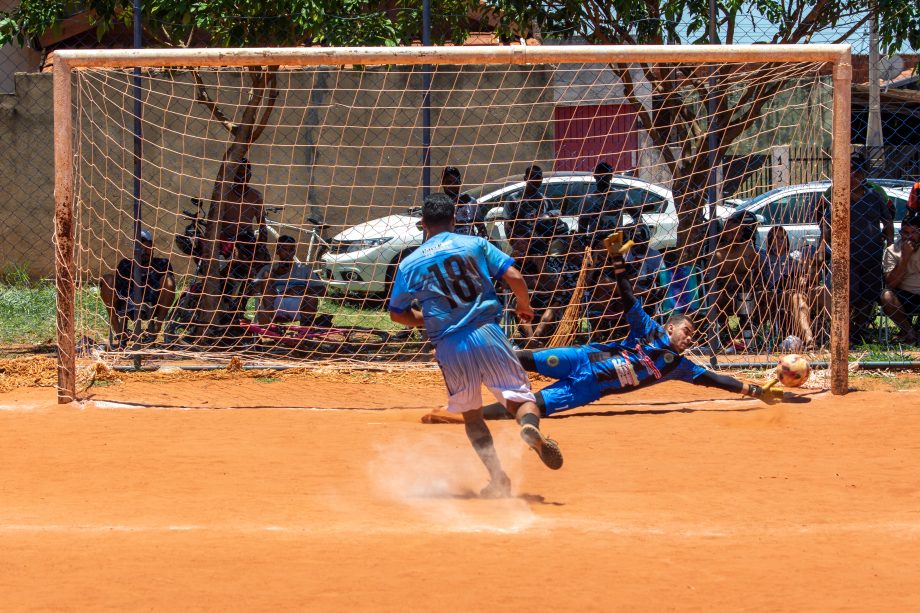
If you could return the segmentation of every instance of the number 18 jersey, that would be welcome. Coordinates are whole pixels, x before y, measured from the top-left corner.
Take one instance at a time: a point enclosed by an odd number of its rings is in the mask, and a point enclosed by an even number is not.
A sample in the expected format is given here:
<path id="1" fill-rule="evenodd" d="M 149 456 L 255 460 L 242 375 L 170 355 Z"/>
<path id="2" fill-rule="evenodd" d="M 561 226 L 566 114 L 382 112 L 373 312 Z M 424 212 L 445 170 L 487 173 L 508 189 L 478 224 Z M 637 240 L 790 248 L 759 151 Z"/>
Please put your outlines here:
<path id="1" fill-rule="evenodd" d="M 498 322 L 503 308 L 494 289 L 494 280 L 502 277 L 514 260 L 482 238 L 442 232 L 429 239 L 399 264 L 388 309 L 397 313 L 404 312 L 416 299 L 421 306 L 425 327 L 430 339 L 435 345 L 445 337 L 465 329 L 472 330 L 489 323 Z"/>

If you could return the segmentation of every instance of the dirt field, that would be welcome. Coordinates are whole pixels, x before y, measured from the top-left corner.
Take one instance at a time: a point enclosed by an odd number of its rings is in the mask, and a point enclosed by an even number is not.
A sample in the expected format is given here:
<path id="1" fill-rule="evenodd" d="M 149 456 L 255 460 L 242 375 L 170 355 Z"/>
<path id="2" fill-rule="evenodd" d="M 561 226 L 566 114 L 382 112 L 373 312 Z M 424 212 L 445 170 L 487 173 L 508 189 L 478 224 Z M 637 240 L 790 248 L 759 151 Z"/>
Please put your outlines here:
<path id="1" fill-rule="evenodd" d="M 759 402 L 681 384 L 667 384 L 609 400 L 571 415 L 544 420 L 544 430 L 559 440 L 567 462 L 560 472 L 550 472 L 522 445 L 511 422 L 495 423 L 496 445 L 514 482 L 516 497 L 500 501 L 475 497 L 486 478 L 459 425 L 421 425 L 420 415 L 445 400 L 437 375 L 345 375 L 187 377 L 125 376 L 93 385 L 83 406 L 56 406 L 51 388 L 19 388 L 0 395 L 0 609 L 433 610 L 920 610 L 920 555 L 920 388 L 914 384 L 874 385 L 840 399 L 811 389 L 799 403 L 767 408 Z"/>

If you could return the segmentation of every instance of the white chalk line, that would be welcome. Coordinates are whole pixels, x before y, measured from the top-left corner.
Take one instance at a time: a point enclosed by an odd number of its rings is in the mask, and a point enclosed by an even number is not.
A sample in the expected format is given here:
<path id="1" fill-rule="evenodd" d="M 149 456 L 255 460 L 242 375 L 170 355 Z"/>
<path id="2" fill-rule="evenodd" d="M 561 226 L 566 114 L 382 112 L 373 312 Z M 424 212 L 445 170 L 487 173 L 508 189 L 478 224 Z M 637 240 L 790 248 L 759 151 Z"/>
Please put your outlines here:
<path id="1" fill-rule="evenodd" d="M 220 533 L 249 534 L 272 533 L 317 536 L 343 534 L 419 534 L 486 533 L 510 535 L 529 535 L 561 531 L 586 534 L 606 534 L 624 536 L 656 536 L 664 538 L 704 539 L 755 536 L 779 537 L 792 536 L 866 533 L 873 534 L 895 534 L 900 537 L 920 535 L 920 522 L 905 521 L 877 522 L 822 523 L 766 527 L 677 524 L 659 525 L 639 525 L 583 519 L 553 519 L 537 518 L 536 522 L 524 527 L 503 524 L 500 520 L 493 525 L 481 520 L 468 521 L 464 525 L 424 524 L 381 525 L 371 522 L 346 523 L 334 525 L 303 525 L 189 524 L 0 524 L 0 534 L 79 534 L 158 533 Z"/>

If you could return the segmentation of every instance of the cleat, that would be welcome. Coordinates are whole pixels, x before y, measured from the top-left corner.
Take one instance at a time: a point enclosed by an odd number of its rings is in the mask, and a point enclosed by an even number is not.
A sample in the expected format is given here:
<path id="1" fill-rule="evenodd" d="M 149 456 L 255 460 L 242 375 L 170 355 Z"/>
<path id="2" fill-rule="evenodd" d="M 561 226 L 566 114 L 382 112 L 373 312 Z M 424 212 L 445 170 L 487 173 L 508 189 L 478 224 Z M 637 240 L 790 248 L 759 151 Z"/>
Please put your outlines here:
<path id="1" fill-rule="evenodd" d="M 507 475 L 502 474 L 500 477 L 492 479 L 485 487 L 480 490 L 480 498 L 505 498 L 511 496 L 511 483 Z"/>
<path id="2" fill-rule="evenodd" d="M 549 468 L 553 470 L 557 470 L 561 468 L 563 464 L 563 457 L 560 449 L 556 441 L 543 435 L 540 430 L 532 425 L 528 424 L 521 428 L 521 437 L 538 455 L 543 463 Z"/>

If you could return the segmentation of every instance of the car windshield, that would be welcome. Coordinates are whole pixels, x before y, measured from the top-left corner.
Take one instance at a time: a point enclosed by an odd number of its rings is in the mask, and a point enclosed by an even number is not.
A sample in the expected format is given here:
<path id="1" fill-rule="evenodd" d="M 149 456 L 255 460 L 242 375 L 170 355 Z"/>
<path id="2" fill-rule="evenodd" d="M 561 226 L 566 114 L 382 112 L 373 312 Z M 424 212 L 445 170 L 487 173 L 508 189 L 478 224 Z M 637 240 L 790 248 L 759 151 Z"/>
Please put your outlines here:
<path id="1" fill-rule="evenodd" d="M 778 188 L 775 188 L 759 195 L 742 202 L 737 205 L 737 209 L 744 209 L 753 207 L 762 201 L 776 194 L 780 193 L 789 188 L 782 187 Z"/>
<path id="2" fill-rule="evenodd" d="M 488 183 L 464 192 L 471 197 L 476 200 L 485 195 L 502 188 L 520 182 L 520 179 L 508 179 L 507 181 Z"/>

